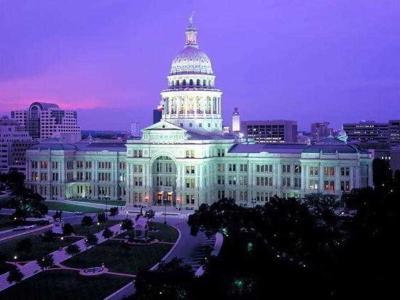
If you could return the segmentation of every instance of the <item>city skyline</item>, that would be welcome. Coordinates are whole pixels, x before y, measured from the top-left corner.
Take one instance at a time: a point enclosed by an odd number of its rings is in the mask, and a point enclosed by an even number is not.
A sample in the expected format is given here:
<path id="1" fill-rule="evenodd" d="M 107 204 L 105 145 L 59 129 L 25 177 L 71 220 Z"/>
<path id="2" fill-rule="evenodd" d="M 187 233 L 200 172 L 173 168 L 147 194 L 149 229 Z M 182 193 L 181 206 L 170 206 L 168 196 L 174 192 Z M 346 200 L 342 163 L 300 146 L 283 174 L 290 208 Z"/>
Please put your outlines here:
<path id="1" fill-rule="evenodd" d="M 253 1 L 250 5 L 228 5 L 225 0 L 212 5 L 213 9 L 209 11 L 210 1 L 185 1 L 173 6 L 165 2 L 139 3 L 99 1 L 95 3 L 51 3 L 47 1 L 18 3 L 4 0 L 1 5 L 12 13 L 2 16 L 0 30 L 4 44 L 0 51 L 0 114 L 7 114 L 10 110 L 24 108 L 34 101 L 54 102 L 66 109 L 78 109 L 80 126 L 84 129 L 103 129 L 128 130 L 131 122 L 139 122 L 141 127 L 151 124 L 152 110 L 160 103 L 159 90 L 166 88 L 170 60 L 183 46 L 182 32 L 193 9 L 201 47 L 213 58 L 218 87 L 225 91 L 223 113 L 225 124 L 229 124 L 234 107 L 238 107 L 243 120 L 258 119 L 292 119 L 298 121 L 300 130 L 308 129 L 311 122 L 328 121 L 337 129 L 342 123 L 370 119 L 381 121 L 399 118 L 395 107 L 398 101 L 399 63 L 395 56 L 400 43 L 396 38 L 400 29 L 394 25 L 399 15 L 398 5 L 393 0 L 379 6 L 370 1 L 361 1 L 326 3 L 274 2 Z M 364 15 L 358 14 L 361 7 L 369 13 Z"/>

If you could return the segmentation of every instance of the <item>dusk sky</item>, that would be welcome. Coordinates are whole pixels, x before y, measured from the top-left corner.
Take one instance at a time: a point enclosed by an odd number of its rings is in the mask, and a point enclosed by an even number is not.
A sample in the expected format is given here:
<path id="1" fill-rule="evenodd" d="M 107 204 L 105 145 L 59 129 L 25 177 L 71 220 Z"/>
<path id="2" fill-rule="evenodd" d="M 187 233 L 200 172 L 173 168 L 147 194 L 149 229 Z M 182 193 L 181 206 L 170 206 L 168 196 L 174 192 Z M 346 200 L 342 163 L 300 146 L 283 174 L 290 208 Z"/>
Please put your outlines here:
<path id="1" fill-rule="evenodd" d="M 223 103 L 225 123 L 229 125 L 232 111 L 237 105 L 243 119 L 292 119 L 298 121 L 301 129 L 308 129 L 311 122 L 330 121 L 336 127 L 347 121 L 400 119 L 400 1 L 368 0 L 284 1 L 183 0 L 179 1 L 123 0 L 62 1 L 48 0 L 0 0 L 0 114 L 8 114 L 10 110 L 26 108 L 32 101 L 54 102 L 65 108 L 77 109 L 82 129 L 117 129 L 128 130 L 132 122 L 139 122 L 141 127 L 151 124 L 152 110 L 160 101 L 160 91 L 166 87 L 166 79 L 172 59 L 183 48 L 185 27 L 191 12 L 195 11 L 194 22 L 199 31 L 200 48 L 211 58 L 217 79 L 216 84 L 224 92 Z"/>

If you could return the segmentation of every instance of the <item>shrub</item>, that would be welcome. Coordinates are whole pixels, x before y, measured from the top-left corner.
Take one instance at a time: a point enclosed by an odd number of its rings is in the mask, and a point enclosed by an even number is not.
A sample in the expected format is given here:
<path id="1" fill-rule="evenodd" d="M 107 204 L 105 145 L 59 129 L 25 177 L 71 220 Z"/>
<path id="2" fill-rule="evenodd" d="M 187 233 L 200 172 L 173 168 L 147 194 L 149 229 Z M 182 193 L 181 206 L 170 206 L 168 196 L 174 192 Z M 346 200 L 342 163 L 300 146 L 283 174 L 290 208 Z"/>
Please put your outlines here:
<path id="1" fill-rule="evenodd" d="M 80 251 L 80 250 L 79 246 L 75 244 L 73 244 L 69 245 L 66 249 L 66 253 L 70 254 L 68 255 L 73 255 L 79 253 Z"/>
<path id="2" fill-rule="evenodd" d="M 66 235 L 72 235 L 70 234 L 74 233 L 74 229 L 72 225 L 69 223 L 65 223 L 67 224 L 64 224 L 63 230 L 63 234 Z"/>
<path id="3" fill-rule="evenodd" d="M 93 234 L 88 234 L 86 240 L 86 245 L 88 246 L 92 246 L 97 244 L 98 240 L 97 236 Z"/>
<path id="4" fill-rule="evenodd" d="M 7 278 L 7 281 L 11 284 L 12 282 L 16 282 L 17 283 L 21 281 L 24 276 L 23 275 L 21 271 L 16 267 L 12 269 L 11 269 Z"/>
<path id="5" fill-rule="evenodd" d="M 81 225 L 84 226 L 88 227 L 93 225 L 93 219 L 89 216 L 85 216 L 82 218 Z"/>
<path id="6" fill-rule="evenodd" d="M 41 268 L 43 270 L 52 267 L 54 264 L 54 260 L 52 255 L 50 254 L 48 254 L 41 259 L 37 259 L 37 263 Z"/>
<path id="7" fill-rule="evenodd" d="M 110 229 L 106 228 L 103 232 L 103 237 L 107 239 L 112 237 L 113 235 L 113 233 Z"/>
<path id="8" fill-rule="evenodd" d="M 116 216 L 118 213 L 118 207 L 111 207 L 110 210 L 110 216 Z"/>
<path id="9" fill-rule="evenodd" d="M 106 221 L 106 217 L 105 213 L 98 213 L 97 216 L 97 221 L 100 223 L 105 223 Z"/>
<path id="10" fill-rule="evenodd" d="M 121 229 L 130 231 L 131 230 L 133 229 L 133 225 L 132 220 L 127 218 L 128 219 L 123 220 L 121 227 Z"/>

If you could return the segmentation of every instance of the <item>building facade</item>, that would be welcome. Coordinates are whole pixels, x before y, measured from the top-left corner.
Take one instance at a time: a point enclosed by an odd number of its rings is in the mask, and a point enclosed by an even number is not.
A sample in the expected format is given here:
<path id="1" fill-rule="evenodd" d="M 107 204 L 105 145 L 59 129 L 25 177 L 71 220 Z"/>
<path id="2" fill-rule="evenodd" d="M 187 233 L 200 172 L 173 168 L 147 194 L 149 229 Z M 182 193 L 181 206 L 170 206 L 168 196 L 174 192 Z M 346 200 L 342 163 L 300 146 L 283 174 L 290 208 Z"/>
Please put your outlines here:
<path id="1" fill-rule="evenodd" d="M 310 193 L 324 193 L 340 196 L 342 192 L 361 187 L 372 185 L 372 155 L 356 147 L 334 139 L 313 145 L 285 144 L 258 144 L 240 141 L 235 135 L 224 133 L 222 125 L 222 92 L 217 88 L 211 62 L 207 55 L 199 49 L 196 29 L 191 22 L 186 31 L 185 47 L 173 61 L 168 78 L 168 87 L 161 92 L 162 120 L 144 129 L 140 139 L 129 139 L 126 144 L 113 145 L 97 143 L 42 143 L 28 151 L 27 171 L 27 184 L 48 199 L 78 198 L 83 197 L 93 199 L 103 198 L 120 199 L 130 206 L 137 204 L 156 205 L 166 204 L 187 208 L 196 208 L 203 203 L 212 203 L 222 198 L 233 198 L 240 205 L 248 206 L 265 203 L 274 195 L 285 197 L 301 197 Z"/>
<path id="2" fill-rule="evenodd" d="M 77 116 L 77 112 L 72 110 L 61 110 L 58 105 L 50 103 L 35 102 L 30 105 L 28 110 L 11 111 L 11 118 L 15 120 L 28 131 L 29 135 L 35 140 L 41 140 L 49 138 L 57 137 L 72 143 L 79 141 L 81 138 L 81 130 L 78 125 Z"/>
<path id="3" fill-rule="evenodd" d="M 297 122 L 288 120 L 267 120 L 263 121 L 241 121 L 241 130 L 245 138 L 249 138 L 254 139 L 256 143 L 297 143 Z"/>
<path id="4" fill-rule="evenodd" d="M 8 117 L 0 118 L 0 172 L 5 173 L 11 170 L 15 170 L 20 172 L 25 173 L 26 161 L 26 150 L 34 144 L 33 140 L 29 135 L 24 129 L 17 121 L 6 118 Z"/>

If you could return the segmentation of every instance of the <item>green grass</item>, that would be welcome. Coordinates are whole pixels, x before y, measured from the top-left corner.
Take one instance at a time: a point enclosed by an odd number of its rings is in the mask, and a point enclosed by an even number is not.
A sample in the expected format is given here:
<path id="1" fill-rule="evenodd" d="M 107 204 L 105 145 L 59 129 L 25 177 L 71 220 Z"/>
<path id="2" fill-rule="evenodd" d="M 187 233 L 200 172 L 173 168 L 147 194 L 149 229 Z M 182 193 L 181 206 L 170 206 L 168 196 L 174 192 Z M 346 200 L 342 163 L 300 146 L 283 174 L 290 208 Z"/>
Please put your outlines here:
<path id="1" fill-rule="evenodd" d="M 25 299 L 36 300 L 51 300 L 55 299 L 72 300 L 80 299 L 81 300 L 103 299 L 131 281 L 133 279 L 127 277 L 108 275 L 107 274 L 96 276 L 81 276 L 78 272 L 63 270 L 51 271 L 42 272 L 7 289 L 0 293 L 0 299 L 25 300 Z"/>
<path id="2" fill-rule="evenodd" d="M 125 205 L 125 201 L 123 200 L 107 200 L 92 199 L 94 200 L 86 199 L 68 199 L 71 201 L 77 201 L 81 202 L 94 203 L 108 205 L 109 207 L 116 206 L 123 206 Z"/>
<path id="3" fill-rule="evenodd" d="M 105 210 L 104 209 L 88 207 L 78 205 L 68 204 L 60 202 L 47 202 L 49 201 L 45 202 L 45 203 L 49 210 L 60 210 L 70 212 L 75 212 L 94 213 L 102 212 Z"/>
<path id="4" fill-rule="evenodd" d="M 115 220 L 108 220 L 107 222 L 98 226 L 96 223 L 93 225 L 89 227 L 85 227 L 80 225 L 73 225 L 74 229 L 76 235 L 86 235 L 90 233 L 94 234 L 106 228 L 116 224 L 121 223 L 121 221 Z"/>
<path id="5" fill-rule="evenodd" d="M 127 245 L 120 241 L 114 241 L 107 241 L 92 248 L 91 249 L 73 257 L 63 263 L 65 265 L 70 267 L 83 268 L 101 266 L 103 262 L 110 271 L 135 274 L 141 269 L 146 269 L 151 267 L 161 260 L 164 255 L 168 252 L 172 245 L 163 244 L 145 245 Z"/>
<path id="6" fill-rule="evenodd" d="M 59 237 L 55 237 L 52 241 L 43 241 L 39 233 L 34 233 L 36 234 L 27 235 L 9 240 L 0 244 L 1 253 L 5 255 L 6 259 L 12 261 L 15 254 L 18 256 L 18 261 L 34 260 L 42 257 L 60 248 L 68 245 L 82 238 L 74 237 L 65 237 L 63 241 Z M 16 246 L 18 242 L 25 238 L 29 238 L 32 243 L 32 250 L 27 253 L 17 253 Z"/>
<path id="7" fill-rule="evenodd" d="M 170 242 L 174 242 L 176 241 L 178 237 L 178 233 L 176 229 L 168 225 L 162 223 L 158 223 L 152 222 L 151 227 L 159 231 L 155 232 L 149 232 L 149 237 L 160 240 L 161 241 Z"/>

